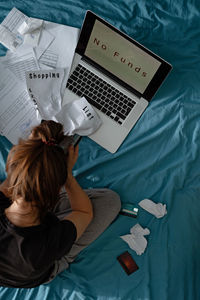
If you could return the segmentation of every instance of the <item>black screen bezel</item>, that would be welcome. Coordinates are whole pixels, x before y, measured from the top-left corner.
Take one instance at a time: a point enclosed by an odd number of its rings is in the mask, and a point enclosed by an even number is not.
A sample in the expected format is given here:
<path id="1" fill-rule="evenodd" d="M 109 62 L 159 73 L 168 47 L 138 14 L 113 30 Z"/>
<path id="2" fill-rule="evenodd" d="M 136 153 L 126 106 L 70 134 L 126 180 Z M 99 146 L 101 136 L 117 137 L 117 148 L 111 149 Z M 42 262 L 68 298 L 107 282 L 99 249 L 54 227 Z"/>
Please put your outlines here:
<path id="1" fill-rule="evenodd" d="M 135 93 L 139 97 L 144 97 L 147 101 L 151 101 L 151 100 L 166 77 L 172 68 L 170 64 L 154 53 L 149 50 L 133 39 L 95 14 L 91 11 L 87 10 L 84 21 L 81 30 L 77 46 L 75 52 L 82 56 L 83 58 L 106 74 L 107 75 L 112 78 L 131 92 Z M 110 72 L 102 67 L 84 54 L 92 31 L 94 24 L 96 20 L 98 20 L 125 38 L 160 62 L 161 64 L 147 87 L 143 93 L 138 92 L 138 91 Z"/>

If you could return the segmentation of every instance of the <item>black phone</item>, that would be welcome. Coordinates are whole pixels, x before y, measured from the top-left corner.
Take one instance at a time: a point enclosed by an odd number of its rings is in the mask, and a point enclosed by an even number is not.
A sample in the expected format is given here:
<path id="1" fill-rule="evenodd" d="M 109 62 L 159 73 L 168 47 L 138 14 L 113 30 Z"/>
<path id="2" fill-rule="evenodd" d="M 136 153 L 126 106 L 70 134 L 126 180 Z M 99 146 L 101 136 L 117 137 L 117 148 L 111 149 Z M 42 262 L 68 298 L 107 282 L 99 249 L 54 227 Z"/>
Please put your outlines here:
<path id="1" fill-rule="evenodd" d="M 73 143 L 74 147 L 76 147 L 80 141 L 82 137 L 83 136 L 81 136 L 77 134 L 73 135 Z"/>
<path id="2" fill-rule="evenodd" d="M 75 147 L 77 146 L 80 141 L 82 137 L 83 136 L 80 136 L 76 134 L 72 136 L 65 136 L 63 140 L 59 145 L 59 147 L 61 147 L 64 151 L 65 154 L 67 154 L 69 146 L 72 145 Z"/>

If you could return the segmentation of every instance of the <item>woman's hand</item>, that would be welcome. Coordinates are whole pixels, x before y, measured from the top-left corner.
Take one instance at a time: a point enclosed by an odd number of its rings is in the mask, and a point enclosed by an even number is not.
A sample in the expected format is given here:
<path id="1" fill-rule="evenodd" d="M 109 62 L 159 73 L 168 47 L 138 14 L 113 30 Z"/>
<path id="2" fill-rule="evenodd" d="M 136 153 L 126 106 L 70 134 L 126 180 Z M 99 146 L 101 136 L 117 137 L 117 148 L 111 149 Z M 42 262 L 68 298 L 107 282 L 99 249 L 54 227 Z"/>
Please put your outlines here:
<path id="1" fill-rule="evenodd" d="M 69 189 L 74 178 L 72 174 L 72 170 L 78 158 L 78 153 L 79 149 L 78 144 L 75 148 L 73 145 L 70 145 L 68 149 L 67 163 L 68 167 L 68 175 L 66 183 L 66 189 Z"/>
<path id="2" fill-rule="evenodd" d="M 68 155 L 67 159 L 68 169 L 68 175 L 71 175 L 72 174 L 72 170 L 78 158 L 78 153 L 79 149 L 78 144 L 75 148 L 73 145 L 70 145 L 68 149 Z"/>

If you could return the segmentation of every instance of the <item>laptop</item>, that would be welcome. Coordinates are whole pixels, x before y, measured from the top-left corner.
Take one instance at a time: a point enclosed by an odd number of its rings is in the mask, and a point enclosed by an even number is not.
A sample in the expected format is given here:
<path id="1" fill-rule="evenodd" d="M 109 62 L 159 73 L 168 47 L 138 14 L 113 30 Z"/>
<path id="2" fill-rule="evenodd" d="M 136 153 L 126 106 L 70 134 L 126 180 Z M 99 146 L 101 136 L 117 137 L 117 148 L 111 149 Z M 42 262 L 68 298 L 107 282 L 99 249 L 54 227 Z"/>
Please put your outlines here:
<path id="1" fill-rule="evenodd" d="M 140 44 L 95 14 L 91 11 L 87 11 L 84 19 L 72 64 L 68 81 L 63 100 L 63 104 L 85 97 L 95 110 L 101 119 L 102 123 L 101 127 L 95 132 L 88 137 L 110 152 L 115 153 L 147 107 L 149 103 L 172 68 L 170 64 Z"/>

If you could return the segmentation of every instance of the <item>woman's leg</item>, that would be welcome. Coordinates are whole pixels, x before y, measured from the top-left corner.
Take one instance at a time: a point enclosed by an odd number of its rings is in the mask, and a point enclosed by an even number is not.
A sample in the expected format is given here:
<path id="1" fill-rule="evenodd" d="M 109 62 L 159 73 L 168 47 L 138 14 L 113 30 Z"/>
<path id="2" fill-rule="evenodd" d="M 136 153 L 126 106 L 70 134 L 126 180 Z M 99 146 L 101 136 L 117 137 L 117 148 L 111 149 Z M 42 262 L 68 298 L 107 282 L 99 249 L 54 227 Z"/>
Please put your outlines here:
<path id="1" fill-rule="evenodd" d="M 99 235 L 105 231 L 105 230 L 117 216 L 120 210 L 121 204 L 118 194 L 111 190 L 107 189 L 93 189 L 89 190 L 85 190 L 92 202 L 93 208 L 93 214 L 94 216 L 92 221 L 89 225 L 86 230 L 80 238 L 75 242 L 70 251 L 66 256 L 67 261 L 70 263 L 74 260 L 81 250 L 82 250 L 94 241 Z"/>
<path id="2" fill-rule="evenodd" d="M 81 237 L 74 244 L 68 254 L 67 254 L 59 260 L 56 263 L 54 271 L 51 276 L 51 280 L 58 274 L 68 268 L 69 263 L 73 262 L 79 253 L 90 244 L 109 226 L 119 213 L 121 206 L 119 195 L 113 191 L 109 189 L 88 189 L 90 190 L 85 190 L 92 202 L 93 208 L 93 219 Z M 71 211 L 69 201 L 67 197 L 67 193 L 63 191 L 61 193 L 61 200 L 57 206 L 55 212 L 58 217 L 62 217 Z"/>

